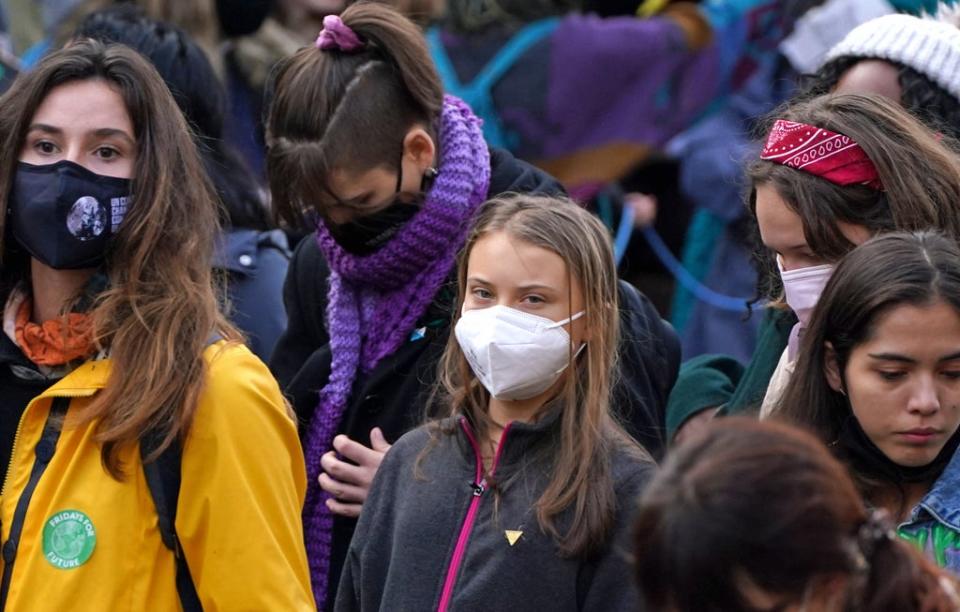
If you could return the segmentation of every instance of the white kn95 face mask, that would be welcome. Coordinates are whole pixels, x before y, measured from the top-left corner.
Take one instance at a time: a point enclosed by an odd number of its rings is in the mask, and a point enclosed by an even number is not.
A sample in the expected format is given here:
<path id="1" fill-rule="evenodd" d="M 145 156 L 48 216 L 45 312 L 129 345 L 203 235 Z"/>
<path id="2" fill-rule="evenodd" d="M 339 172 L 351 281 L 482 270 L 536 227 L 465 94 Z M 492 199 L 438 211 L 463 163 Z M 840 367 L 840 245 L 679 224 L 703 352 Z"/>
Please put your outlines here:
<path id="1" fill-rule="evenodd" d="M 569 365 L 570 357 L 570 336 L 562 326 L 583 316 L 584 310 L 560 322 L 501 305 L 465 311 L 455 326 L 455 335 L 475 375 L 494 398 L 502 400 L 521 400 L 535 397 L 550 388 Z M 577 350 L 578 355 L 584 345 Z"/>

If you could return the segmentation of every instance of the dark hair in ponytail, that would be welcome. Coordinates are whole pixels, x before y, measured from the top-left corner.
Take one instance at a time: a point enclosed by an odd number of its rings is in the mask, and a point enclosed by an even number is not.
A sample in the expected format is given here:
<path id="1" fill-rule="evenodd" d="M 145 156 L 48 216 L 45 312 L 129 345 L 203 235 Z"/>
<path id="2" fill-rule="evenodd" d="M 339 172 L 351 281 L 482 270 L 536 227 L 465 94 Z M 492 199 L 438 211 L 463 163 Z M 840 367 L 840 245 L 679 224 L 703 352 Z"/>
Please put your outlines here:
<path id="1" fill-rule="evenodd" d="M 337 50 L 321 50 L 312 45 L 283 60 L 275 69 L 267 89 L 272 98 L 266 122 L 268 152 L 267 168 L 274 207 L 281 219 L 294 224 L 302 223 L 302 213 L 306 207 L 329 199 L 326 183 L 329 172 L 335 169 L 361 172 L 380 167 L 398 169 L 403 149 L 403 139 L 411 127 L 421 123 L 431 132 L 442 108 L 443 85 L 430 56 L 424 37 L 414 23 L 390 7 L 379 3 L 361 2 L 348 7 L 339 17 L 366 44 L 362 50 L 350 53 Z"/>
<path id="2" fill-rule="evenodd" d="M 860 597 L 855 601 L 848 601 L 847 609 L 874 612 L 935 612 L 960 610 L 960 603 L 957 599 L 955 579 L 943 573 L 927 559 L 922 557 L 907 543 L 894 536 L 877 539 L 869 563 L 869 573 L 859 589 Z"/>
<path id="3" fill-rule="evenodd" d="M 714 423 L 701 434 L 680 445 L 669 456 L 641 499 L 635 533 L 637 578 L 643 596 L 651 609 L 673 609 L 679 612 L 735 612 L 755 609 L 744 593 L 749 586 L 789 603 L 800 603 L 811 594 L 821 595 L 832 585 L 838 585 L 836 595 L 844 610 L 878 612 L 946 612 L 957 608 L 950 591 L 944 587 L 945 575 L 894 535 L 891 524 L 869 513 L 844 467 L 812 435 L 785 425 L 742 418 L 727 418 Z"/>

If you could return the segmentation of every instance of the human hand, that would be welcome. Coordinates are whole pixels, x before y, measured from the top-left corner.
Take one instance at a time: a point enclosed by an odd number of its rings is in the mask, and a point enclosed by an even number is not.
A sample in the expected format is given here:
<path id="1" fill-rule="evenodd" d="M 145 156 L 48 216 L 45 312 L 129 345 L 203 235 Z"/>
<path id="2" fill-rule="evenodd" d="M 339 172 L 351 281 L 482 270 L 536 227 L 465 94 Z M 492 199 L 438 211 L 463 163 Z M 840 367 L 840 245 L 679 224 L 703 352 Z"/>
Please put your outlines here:
<path id="1" fill-rule="evenodd" d="M 686 420 L 675 433 L 673 441 L 674 446 L 681 444 L 686 440 L 697 436 L 702 430 L 706 428 L 715 417 L 719 409 L 715 407 L 705 409 L 694 416 Z"/>
<path id="2" fill-rule="evenodd" d="M 358 518 L 374 477 L 385 454 L 391 446 L 385 439 L 380 428 L 375 428 L 370 432 L 371 448 L 342 435 L 337 436 L 333 441 L 334 451 L 327 452 L 321 459 L 322 471 L 318 479 L 319 485 L 333 497 L 326 502 L 329 509 L 337 515 Z"/>
<path id="3" fill-rule="evenodd" d="M 657 216 L 658 206 L 658 201 L 656 196 L 639 193 L 629 193 L 624 196 L 624 206 L 628 206 L 632 209 L 634 214 L 633 221 L 635 227 L 640 228 L 646 227 L 654 224 Z"/>

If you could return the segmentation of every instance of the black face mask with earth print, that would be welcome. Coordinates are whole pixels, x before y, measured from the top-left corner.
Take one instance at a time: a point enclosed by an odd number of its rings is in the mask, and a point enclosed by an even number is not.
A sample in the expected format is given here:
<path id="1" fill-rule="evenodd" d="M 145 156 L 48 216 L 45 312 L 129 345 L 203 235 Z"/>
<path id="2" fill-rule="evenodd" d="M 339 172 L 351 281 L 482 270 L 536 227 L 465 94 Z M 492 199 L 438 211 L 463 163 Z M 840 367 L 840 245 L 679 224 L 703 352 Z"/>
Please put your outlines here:
<path id="1" fill-rule="evenodd" d="M 100 175 L 70 161 L 61 161 L 50 165 L 35 165 L 22 162 L 18 163 L 8 203 L 8 215 L 14 239 L 35 259 L 54 269 L 73 269 L 94 268 L 100 265 L 125 215 L 130 202 L 131 180 Z"/>

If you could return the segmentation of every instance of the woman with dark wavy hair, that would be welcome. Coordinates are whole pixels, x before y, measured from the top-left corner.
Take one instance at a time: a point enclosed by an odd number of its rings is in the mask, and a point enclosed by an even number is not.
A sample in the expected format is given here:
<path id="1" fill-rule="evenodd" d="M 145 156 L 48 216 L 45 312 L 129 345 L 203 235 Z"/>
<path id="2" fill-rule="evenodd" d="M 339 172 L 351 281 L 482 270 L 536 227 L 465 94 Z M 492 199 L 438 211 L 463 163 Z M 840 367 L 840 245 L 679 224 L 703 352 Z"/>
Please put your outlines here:
<path id="1" fill-rule="evenodd" d="M 960 497 L 957 493 L 960 473 L 960 344 L 960 250 L 954 240 L 930 232 L 889 234 L 875 239 L 853 251 L 841 262 L 825 289 L 801 345 L 797 367 L 782 400 L 773 412 L 776 417 L 809 428 L 846 463 L 862 495 L 872 507 L 884 508 L 900 523 L 900 534 L 914 542 L 939 564 L 955 572 L 960 570 Z"/>
<path id="2" fill-rule="evenodd" d="M 0 101 L 0 193 L 3 323 L 0 339 L 0 454 L 6 474 L 0 511 L 4 555 L 0 592 L 1 609 L 190 609 L 189 600 L 208 609 L 242 608 L 308 610 L 313 608 L 299 514 L 305 494 L 305 469 L 294 420 L 266 367 L 239 342 L 239 335 L 220 313 L 211 275 L 212 244 L 218 232 L 217 204 L 183 116 L 157 72 L 140 55 L 122 46 L 82 40 L 52 54 L 20 79 Z"/>

